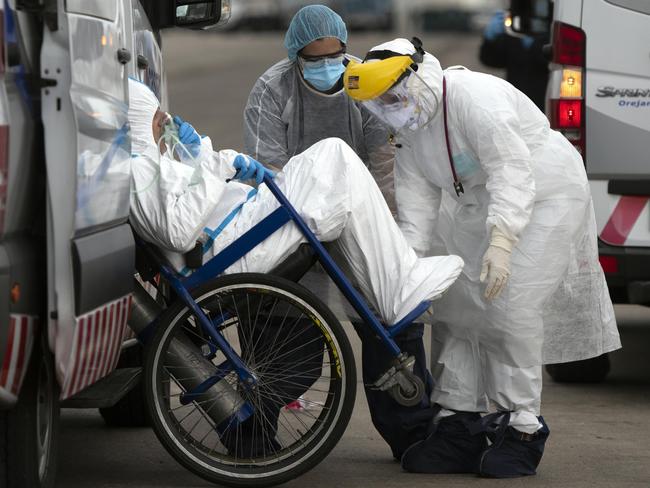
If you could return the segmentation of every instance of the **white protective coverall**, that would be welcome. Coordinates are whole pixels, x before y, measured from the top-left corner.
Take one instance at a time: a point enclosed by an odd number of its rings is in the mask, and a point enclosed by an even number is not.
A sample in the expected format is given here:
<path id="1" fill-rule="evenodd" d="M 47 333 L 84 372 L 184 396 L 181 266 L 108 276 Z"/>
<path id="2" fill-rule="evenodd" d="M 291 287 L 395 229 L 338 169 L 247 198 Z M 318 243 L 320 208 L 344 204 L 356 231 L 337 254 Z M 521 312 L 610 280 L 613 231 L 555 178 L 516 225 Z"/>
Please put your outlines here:
<path id="1" fill-rule="evenodd" d="M 321 241 L 336 241 L 336 246 L 359 288 L 386 323 L 392 324 L 405 316 L 422 301 L 440 296 L 454 281 L 461 271 L 464 262 L 457 255 L 419 259 L 399 231 L 379 190 L 367 169 L 351 148 L 339 139 L 325 139 L 291 160 L 274 180 Z M 266 186 L 261 186 L 254 196 L 247 199 L 252 187 L 236 182 L 225 183 L 236 174 L 231 164 L 238 153 L 228 150 L 213 152 L 209 139 L 205 137 L 194 168 L 159 153 L 151 131 L 153 117 L 159 102 L 145 85 L 129 80 L 129 121 L 131 125 L 133 158 L 132 165 L 131 224 L 140 236 L 165 250 L 178 268 L 182 267 L 182 253 L 192 249 L 202 233 L 211 234 L 230 215 L 230 220 L 203 257 L 205 261 L 219 252 L 280 206 Z M 226 270 L 226 273 L 271 271 L 306 240 L 295 225 L 287 224 Z"/>
<path id="2" fill-rule="evenodd" d="M 460 255 L 467 263 L 458 281 L 435 307 L 437 324 L 432 339 L 432 372 L 436 381 L 432 400 L 448 410 L 485 412 L 490 400 L 500 409 L 512 411 L 510 425 L 529 434 L 537 431 L 542 383 L 542 363 L 570 362 L 596 356 L 620 348 L 613 309 L 597 254 L 595 218 L 587 179 L 581 156 L 563 136 L 550 129 L 546 118 L 527 97 L 500 78 L 463 69 L 444 70 L 447 86 L 448 129 L 455 168 L 464 187 L 464 194 L 456 195 L 445 139 L 442 102 L 443 72 L 437 59 L 429 53 L 408 80 L 409 92 L 427 99 L 421 104 L 435 114 L 429 123 L 419 130 L 399 133 L 395 172 L 398 221 L 408 241 L 420 255 L 428 253 L 432 242 L 440 238 L 449 253 Z M 479 282 L 482 260 L 494 226 L 516 244 L 511 255 L 511 277 L 501 295 L 491 302 L 484 298 L 485 285 Z M 380 48 L 411 55 L 415 50 L 407 41 Z"/>

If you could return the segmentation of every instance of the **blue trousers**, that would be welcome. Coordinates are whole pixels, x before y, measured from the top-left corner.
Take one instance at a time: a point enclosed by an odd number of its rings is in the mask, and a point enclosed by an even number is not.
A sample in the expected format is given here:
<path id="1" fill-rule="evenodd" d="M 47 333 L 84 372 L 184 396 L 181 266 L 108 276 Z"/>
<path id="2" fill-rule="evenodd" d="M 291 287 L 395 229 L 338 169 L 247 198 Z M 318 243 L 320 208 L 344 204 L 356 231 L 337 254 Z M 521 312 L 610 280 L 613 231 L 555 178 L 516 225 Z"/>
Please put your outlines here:
<path id="1" fill-rule="evenodd" d="M 386 392 L 371 388 L 372 384 L 391 367 L 391 359 L 383 345 L 366 324 L 359 322 L 353 322 L 356 331 L 362 341 L 362 372 L 364 387 L 372 422 L 374 426 L 389 446 L 395 459 L 399 460 L 406 449 L 414 443 L 426 437 L 427 429 L 434 415 L 434 411 L 430 402 L 430 395 L 433 388 L 433 380 L 426 366 L 426 356 L 423 341 L 424 324 L 414 324 L 397 336 L 395 341 L 403 352 L 415 357 L 414 373 L 423 380 L 426 388 L 424 397 L 419 405 L 408 407 L 400 405 Z"/>

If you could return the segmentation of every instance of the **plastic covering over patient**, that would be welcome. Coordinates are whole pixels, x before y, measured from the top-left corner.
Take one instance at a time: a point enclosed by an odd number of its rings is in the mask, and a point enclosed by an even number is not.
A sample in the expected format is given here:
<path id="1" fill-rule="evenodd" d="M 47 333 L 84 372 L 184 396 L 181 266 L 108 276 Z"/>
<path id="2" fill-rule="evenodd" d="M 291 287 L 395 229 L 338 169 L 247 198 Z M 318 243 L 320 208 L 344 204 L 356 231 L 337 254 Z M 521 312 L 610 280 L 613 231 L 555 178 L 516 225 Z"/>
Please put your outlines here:
<path id="1" fill-rule="evenodd" d="M 320 241 L 334 242 L 335 252 L 344 259 L 346 267 L 359 288 L 387 324 L 396 323 L 423 301 L 438 297 L 455 281 L 463 266 L 463 260 L 456 256 L 418 257 L 402 236 L 376 184 L 365 166 L 352 149 L 339 139 L 330 138 L 323 140 L 290 160 L 274 180 Z M 183 254 L 193 248 L 198 240 L 204 243 L 204 262 L 220 252 L 279 206 L 275 198 L 263 184 L 257 188 L 235 181 L 227 182 L 237 173 L 233 165 L 239 154 L 231 150 L 214 151 L 209 137 L 202 137 L 196 158 L 181 162 L 175 151 L 153 138 L 153 123 L 159 104 L 154 94 L 138 81 L 129 80 L 129 116 L 132 138 L 132 166 L 131 223 L 139 236 L 163 249 L 178 270 L 185 273 Z M 226 273 L 270 271 L 298 248 L 306 239 L 294 224 L 287 224 L 226 270 Z"/>

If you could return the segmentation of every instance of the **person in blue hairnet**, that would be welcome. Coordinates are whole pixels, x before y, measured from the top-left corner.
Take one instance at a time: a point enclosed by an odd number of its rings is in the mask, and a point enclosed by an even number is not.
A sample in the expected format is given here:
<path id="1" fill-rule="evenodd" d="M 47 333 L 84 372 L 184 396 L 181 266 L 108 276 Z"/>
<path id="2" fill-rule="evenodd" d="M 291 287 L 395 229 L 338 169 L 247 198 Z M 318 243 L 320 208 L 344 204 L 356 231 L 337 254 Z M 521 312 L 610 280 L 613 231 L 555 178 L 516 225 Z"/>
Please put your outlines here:
<path id="1" fill-rule="evenodd" d="M 387 200 L 389 207 L 393 208 L 392 170 L 394 161 L 394 150 L 390 144 L 388 131 L 371 113 L 345 95 L 342 83 L 342 76 L 350 56 L 345 52 L 348 36 L 345 24 L 337 13 L 324 5 L 310 5 L 299 10 L 293 18 L 286 33 L 284 42 L 288 56 L 268 69 L 257 81 L 251 91 L 244 112 L 244 151 L 261 162 L 282 168 L 290 159 L 324 138 L 338 137 L 351 146 L 369 168 Z"/>
<path id="2" fill-rule="evenodd" d="M 244 112 L 244 152 L 261 162 L 281 168 L 292 158 L 322 139 L 335 136 L 346 142 L 368 167 L 391 209 L 395 209 L 392 172 L 394 160 L 394 149 L 389 143 L 389 130 L 360 104 L 348 97 L 343 90 L 342 77 L 350 57 L 346 52 L 348 35 L 345 23 L 337 13 L 324 5 L 310 5 L 299 10 L 292 19 L 285 36 L 284 44 L 287 50 L 287 57 L 269 68 L 257 81 L 251 91 Z M 387 393 L 366 388 L 366 395 L 374 425 L 390 446 L 394 457 L 398 459 L 408 446 L 420 439 L 429 409 L 428 395 L 421 405 L 414 407 L 401 407 Z M 381 352 L 381 345 L 374 336 L 367 336 L 364 325 L 352 317 L 352 321 L 363 340 L 362 356 L 364 384 L 372 384 L 389 366 Z M 422 338 L 423 324 L 416 324 L 395 339 L 402 349 L 416 358 L 415 372 L 431 387 Z M 333 287 L 325 275 L 311 272 L 302 283 L 328 297 L 328 305 L 338 308 Z M 348 308 L 346 314 L 354 314 Z"/>

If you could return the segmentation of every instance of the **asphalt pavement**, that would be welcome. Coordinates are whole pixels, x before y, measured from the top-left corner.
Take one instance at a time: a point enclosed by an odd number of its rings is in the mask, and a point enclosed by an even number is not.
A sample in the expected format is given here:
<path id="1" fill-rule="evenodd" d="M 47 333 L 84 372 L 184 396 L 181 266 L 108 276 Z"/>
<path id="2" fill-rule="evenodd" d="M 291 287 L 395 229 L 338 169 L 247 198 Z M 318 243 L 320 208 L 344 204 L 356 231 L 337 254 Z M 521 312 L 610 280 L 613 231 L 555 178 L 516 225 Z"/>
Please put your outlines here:
<path id="1" fill-rule="evenodd" d="M 650 367 L 647 359 L 650 342 L 650 313 L 641 307 L 616 307 L 625 349 L 612 355 L 612 372 L 605 383 L 593 385 L 560 385 L 546 379 L 543 396 L 543 414 L 552 430 L 537 477 L 513 480 L 487 480 L 465 475 L 441 476 L 405 474 L 391 458 L 390 452 L 371 425 L 363 391 L 359 384 L 355 410 L 348 429 L 337 446 L 323 462 L 304 476 L 285 485 L 290 488 L 309 487 L 363 487 L 390 488 L 476 486 L 483 488 L 556 487 L 569 488 L 650 487 Z M 281 33 L 235 33 L 229 34 L 179 32 L 167 32 L 163 37 L 171 110 L 189 121 L 203 134 L 211 136 L 215 147 L 242 150 L 241 115 L 249 91 L 258 76 L 270 65 L 284 56 Z M 143 488 L 202 487 L 213 486 L 183 469 L 165 452 L 150 429 L 116 429 L 106 427 L 95 410 L 68 410 L 63 412 L 58 488 Z M 422 36 L 426 49 L 436 54 L 444 66 L 460 64 L 482 70 L 477 57 L 479 39 L 473 34 Z M 361 57 L 369 47 L 395 36 L 383 34 L 352 34 L 348 50 Z M 354 332 L 348 328 L 358 358 L 360 348 Z"/>

